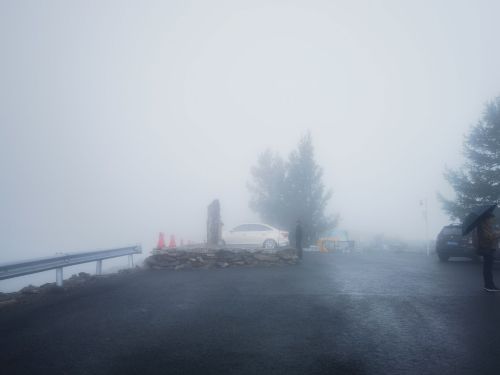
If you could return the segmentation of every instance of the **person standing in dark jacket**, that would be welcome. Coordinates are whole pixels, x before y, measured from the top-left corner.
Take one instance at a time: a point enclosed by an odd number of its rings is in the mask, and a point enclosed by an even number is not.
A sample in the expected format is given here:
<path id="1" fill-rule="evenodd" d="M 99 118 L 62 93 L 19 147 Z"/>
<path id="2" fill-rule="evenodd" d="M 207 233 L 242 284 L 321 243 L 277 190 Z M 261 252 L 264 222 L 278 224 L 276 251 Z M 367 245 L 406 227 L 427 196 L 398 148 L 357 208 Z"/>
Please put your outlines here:
<path id="1" fill-rule="evenodd" d="M 483 256 L 483 266 L 484 290 L 490 292 L 500 292 L 500 289 L 495 284 L 493 280 L 492 267 L 493 269 L 494 256 L 497 246 L 497 242 L 500 237 L 500 233 L 493 230 L 493 223 L 494 215 L 490 214 L 481 221 L 477 229 L 477 240 L 478 254 Z"/>
<path id="2" fill-rule="evenodd" d="M 295 231 L 295 246 L 298 252 L 299 259 L 302 259 L 303 251 L 302 245 L 303 237 L 303 229 L 300 220 L 297 220 Z"/>

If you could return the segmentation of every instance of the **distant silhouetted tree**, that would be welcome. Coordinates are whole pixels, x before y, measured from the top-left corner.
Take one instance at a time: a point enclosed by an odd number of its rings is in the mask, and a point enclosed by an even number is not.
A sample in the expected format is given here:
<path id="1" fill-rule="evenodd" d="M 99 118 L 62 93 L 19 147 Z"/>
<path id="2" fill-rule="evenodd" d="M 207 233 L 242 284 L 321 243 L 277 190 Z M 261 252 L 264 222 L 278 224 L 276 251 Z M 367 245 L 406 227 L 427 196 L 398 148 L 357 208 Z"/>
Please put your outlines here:
<path id="1" fill-rule="evenodd" d="M 251 193 L 250 208 L 259 214 L 264 221 L 273 226 L 281 226 L 283 222 L 283 218 L 285 210 L 285 182 L 286 168 L 284 160 L 277 154 L 273 153 L 271 150 L 267 150 L 259 156 L 257 165 L 251 168 L 252 182 L 247 185 Z"/>
<path id="2" fill-rule="evenodd" d="M 482 117 L 469 133 L 464 142 L 464 155 L 466 160 L 461 169 L 447 169 L 444 175 L 446 179 L 454 189 L 456 197 L 452 200 L 439 195 L 444 210 L 453 219 L 463 219 L 473 206 L 498 202 L 500 197 L 500 96 L 486 104 Z"/>
<path id="3" fill-rule="evenodd" d="M 323 171 L 314 160 L 314 149 L 311 136 L 308 132 L 300 141 L 296 150 L 290 153 L 288 161 L 284 162 L 282 158 L 268 150 L 259 157 L 257 165 L 252 170 L 252 182 L 248 185 L 251 193 L 250 207 L 260 215 L 262 219 L 272 225 L 293 231 L 297 219 L 301 220 L 304 233 L 304 244 L 311 244 L 322 234 L 334 228 L 338 218 L 330 216 L 325 213 L 328 202 L 331 197 L 331 191 L 326 189 L 322 181 Z M 290 236 L 293 240 L 293 232 Z"/>

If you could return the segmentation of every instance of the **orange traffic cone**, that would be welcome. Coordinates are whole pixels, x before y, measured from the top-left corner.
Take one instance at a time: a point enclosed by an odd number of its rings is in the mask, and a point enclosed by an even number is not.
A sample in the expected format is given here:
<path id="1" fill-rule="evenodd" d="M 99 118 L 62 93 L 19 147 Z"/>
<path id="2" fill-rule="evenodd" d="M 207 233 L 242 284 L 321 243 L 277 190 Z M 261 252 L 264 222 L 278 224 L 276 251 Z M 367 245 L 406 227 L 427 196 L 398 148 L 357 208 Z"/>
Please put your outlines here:
<path id="1" fill-rule="evenodd" d="M 159 238 L 157 246 L 157 249 L 161 249 L 165 248 L 165 244 L 164 233 L 162 232 L 159 233 Z"/>
<path id="2" fill-rule="evenodd" d="M 171 248 L 176 248 L 176 245 L 175 236 L 173 235 L 170 236 L 170 241 L 168 247 Z"/>

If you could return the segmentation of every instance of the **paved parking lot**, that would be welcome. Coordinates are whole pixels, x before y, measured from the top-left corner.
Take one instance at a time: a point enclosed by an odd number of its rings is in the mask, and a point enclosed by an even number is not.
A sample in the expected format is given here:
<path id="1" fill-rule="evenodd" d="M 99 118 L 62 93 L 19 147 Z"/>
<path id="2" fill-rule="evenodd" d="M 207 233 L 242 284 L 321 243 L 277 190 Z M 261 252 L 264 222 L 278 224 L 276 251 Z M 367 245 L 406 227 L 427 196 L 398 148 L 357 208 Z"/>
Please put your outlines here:
<path id="1" fill-rule="evenodd" d="M 190 271 L 146 271 L 98 281 L 80 288 L 0 309 L 0 362 L 4 374 L 271 374 L 500 374 L 500 296 L 482 292 L 480 265 L 469 262 L 439 263 L 435 257 L 416 254 L 332 254 L 306 253 L 302 264 L 288 267 L 202 270 Z M 499 269 L 494 273 L 500 283 Z"/>

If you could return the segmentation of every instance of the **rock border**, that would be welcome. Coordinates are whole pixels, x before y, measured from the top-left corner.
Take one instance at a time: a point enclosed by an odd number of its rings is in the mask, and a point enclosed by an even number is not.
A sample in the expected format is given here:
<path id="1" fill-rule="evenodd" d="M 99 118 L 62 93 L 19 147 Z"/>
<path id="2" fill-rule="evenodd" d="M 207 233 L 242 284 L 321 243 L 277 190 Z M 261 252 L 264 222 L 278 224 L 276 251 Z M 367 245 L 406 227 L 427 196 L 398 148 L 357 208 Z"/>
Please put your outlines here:
<path id="1" fill-rule="evenodd" d="M 254 249 L 226 248 L 193 248 L 189 249 L 175 249 L 153 250 L 152 255 L 144 260 L 145 267 L 152 269 L 169 269 L 173 270 L 192 269 L 206 269 L 236 267 L 277 266 L 292 265 L 297 264 L 299 260 L 297 250 L 292 248 L 283 248 L 274 250 Z"/>

